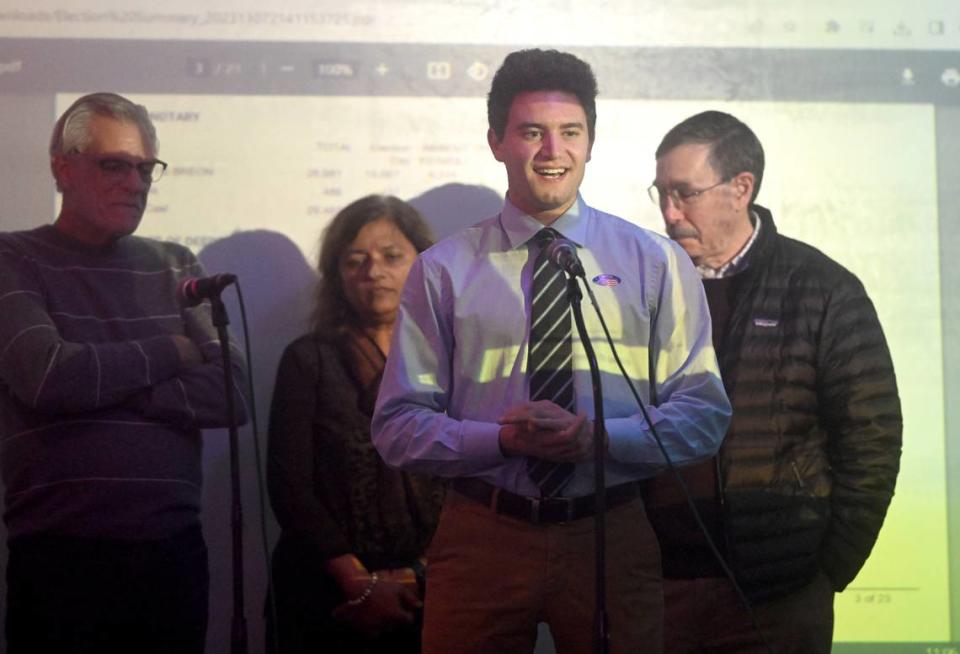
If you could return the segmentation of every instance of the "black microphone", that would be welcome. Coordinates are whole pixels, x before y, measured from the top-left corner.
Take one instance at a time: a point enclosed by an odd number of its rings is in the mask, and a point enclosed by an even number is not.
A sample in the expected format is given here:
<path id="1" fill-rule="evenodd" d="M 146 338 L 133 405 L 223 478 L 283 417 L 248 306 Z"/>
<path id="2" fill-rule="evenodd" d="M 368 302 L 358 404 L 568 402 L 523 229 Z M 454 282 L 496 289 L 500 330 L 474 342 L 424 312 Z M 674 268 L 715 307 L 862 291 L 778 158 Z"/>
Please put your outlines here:
<path id="1" fill-rule="evenodd" d="M 585 272 L 577 254 L 576 247 L 570 240 L 563 238 L 557 238 L 547 243 L 547 256 L 552 263 L 559 267 L 571 276 L 577 277 L 585 277 Z"/>
<path id="2" fill-rule="evenodd" d="M 217 297 L 225 287 L 238 281 L 235 274 L 224 273 L 202 278 L 191 277 L 185 278 L 178 283 L 176 294 L 178 302 L 184 307 L 191 307 L 199 304 L 205 299 Z"/>

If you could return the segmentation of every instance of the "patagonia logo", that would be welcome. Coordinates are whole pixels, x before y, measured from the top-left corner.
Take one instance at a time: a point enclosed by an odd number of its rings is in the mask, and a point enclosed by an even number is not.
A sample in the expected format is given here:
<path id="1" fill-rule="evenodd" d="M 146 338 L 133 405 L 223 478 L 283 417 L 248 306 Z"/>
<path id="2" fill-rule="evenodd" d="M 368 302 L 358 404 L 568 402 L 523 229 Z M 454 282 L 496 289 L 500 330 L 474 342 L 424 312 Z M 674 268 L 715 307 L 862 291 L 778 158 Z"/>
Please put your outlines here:
<path id="1" fill-rule="evenodd" d="M 765 318 L 756 318 L 752 321 L 756 327 L 767 328 L 773 328 L 778 326 L 779 322 L 778 320 Z"/>
<path id="2" fill-rule="evenodd" d="M 618 276 L 611 274 L 601 274 L 592 278 L 592 282 L 600 286 L 609 287 L 614 287 L 620 284 L 622 280 Z"/>

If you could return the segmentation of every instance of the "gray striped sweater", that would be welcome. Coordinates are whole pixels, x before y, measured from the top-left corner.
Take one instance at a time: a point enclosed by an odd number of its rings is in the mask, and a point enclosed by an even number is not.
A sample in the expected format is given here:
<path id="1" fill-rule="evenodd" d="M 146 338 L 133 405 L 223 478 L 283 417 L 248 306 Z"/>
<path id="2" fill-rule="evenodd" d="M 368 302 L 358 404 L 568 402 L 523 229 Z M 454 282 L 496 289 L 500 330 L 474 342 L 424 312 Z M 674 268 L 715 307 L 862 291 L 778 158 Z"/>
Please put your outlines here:
<path id="1" fill-rule="evenodd" d="M 227 422 L 219 344 L 207 304 L 181 311 L 174 294 L 179 278 L 204 274 L 190 251 L 178 245 L 128 235 L 106 248 L 93 249 L 70 240 L 50 225 L 27 231 L 0 234 L 0 467 L 5 488 L 4 519 L 11 537 L 40 533 L 96 538 L 159 539 L 200 521 L 202 428 L 224 426 Z M 206 363 L 182 370 L 172 334 L 188 335 L 200 348 Z M 238 389 L 247 387 L 243 355 L 233 347 L 234 381 Z M 238 420 L 246 421 L 244 394 L 235 389 Z"/>

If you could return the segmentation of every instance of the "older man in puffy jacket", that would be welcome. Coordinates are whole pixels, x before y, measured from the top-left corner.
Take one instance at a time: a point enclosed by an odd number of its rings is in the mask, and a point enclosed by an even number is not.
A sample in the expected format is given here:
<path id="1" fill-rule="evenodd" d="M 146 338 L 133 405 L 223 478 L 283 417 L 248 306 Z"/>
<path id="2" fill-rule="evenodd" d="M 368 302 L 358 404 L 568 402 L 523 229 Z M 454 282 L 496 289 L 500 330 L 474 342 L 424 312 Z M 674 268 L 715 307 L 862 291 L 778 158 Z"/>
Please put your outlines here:
<path id="1" fill-rule="evenodd" d="M 870 554 L 894 491 L 901 449 L 902 419 L 892 361 L 874 308 L 858 278 L 815 248 L 778 234 L 770 211 L 754 203 L 764 171 L 763 149 L 755 134 L 734 116 L 710 110 L 683 121 L 668 132 L 657 150 L 657 175 L 649 194 L 661 209 L 668 235 L 687 251 L 702 276 L 713 322 L 713 335 L 725 386 L 735 411 L 721 452 L 711 461 L 682 471 L 708 529 L 752 604 L 760 627 L 774 652 L 829 653 L 833 629 L 833 598 L 854 578 Z M 647 508 L 662 546 L 665 583 L 665 652 L 767 652 L 672 478 L 664 474 L 646 485 Z"/>

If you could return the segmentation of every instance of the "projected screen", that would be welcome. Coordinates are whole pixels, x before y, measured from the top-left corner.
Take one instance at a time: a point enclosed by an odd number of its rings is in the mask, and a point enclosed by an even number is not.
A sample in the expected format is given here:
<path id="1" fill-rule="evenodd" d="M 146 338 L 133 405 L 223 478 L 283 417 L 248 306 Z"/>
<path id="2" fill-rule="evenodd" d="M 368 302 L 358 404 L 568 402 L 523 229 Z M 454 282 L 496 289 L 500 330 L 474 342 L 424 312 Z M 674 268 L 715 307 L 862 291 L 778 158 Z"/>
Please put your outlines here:
<path id="1" fill-rule="evenodd" d="M 285 240 L 312 267 L 323 226 L 345 204 L 367 193 L 390 193 L 414 202 L 443 236 L 496 212 L 505 190 L 505 173 L 487 149 L 485 96 L 493 73 L 507 52 L 522 46 L 549 46 L 572 51 L 593 65 L 599 82 L 597 138 L 582 190 L 588 203 L 662 233 L 661 219 L 644 192 L 654 176 L 654 151 L 664 133 L 683 118 L 708 108 L 731 112 L 753 128 L 767 151 L 767 168 L 758 202 L 771 209 L 781 232 L 812 244 L 854 272 L 864 283 L 879 313 L 894 358 L 905 420 L 903 457 L 895 497 L 873 553 L 858 578 L 838 597 L 834 652 L 960 652 L 960 449 L 957 445 L 958 311 L 960 204 L 960 10 L 920 1 L 907 17 L 863 4 L 835 13 L 828 3 L 782 3 L 772 14 L 745 0 L 714 11 L 697 3 L 596 2 L 523 2 L 408 2 L 310 3 L 267 11 L 225 2 L 174 3 L 52 2 L 3 1 L 0 11 L 0 91 L 2 230 L 30 228 L 55 218 L 58 203 L 44 154 L 50 129 L 58 114 L 83 92 L 116 90 L 147 106 L 159 131 L 161 158 L 171 163 L 165 178 L 153 187 L 140 234 L 183 243 L 198 253 L 241 234 L 269 234 Z M 260 406 L 266 408 L 277 356 L 259 360 Z M 242 279 L 251 262 L 225 260 Z M 304 316 L 309 310 L 290 306 L 290 315 Z M 261 342 L 281 337 L 263 330 Z"/>

